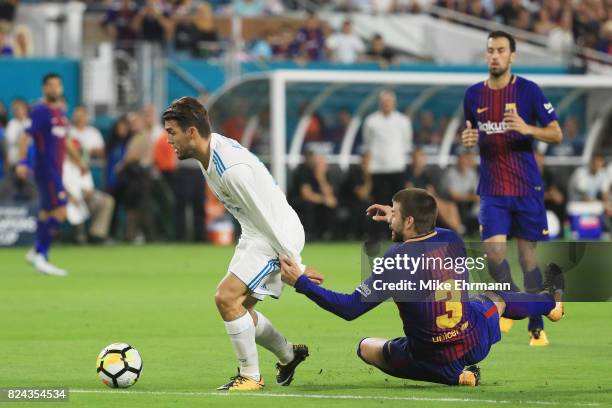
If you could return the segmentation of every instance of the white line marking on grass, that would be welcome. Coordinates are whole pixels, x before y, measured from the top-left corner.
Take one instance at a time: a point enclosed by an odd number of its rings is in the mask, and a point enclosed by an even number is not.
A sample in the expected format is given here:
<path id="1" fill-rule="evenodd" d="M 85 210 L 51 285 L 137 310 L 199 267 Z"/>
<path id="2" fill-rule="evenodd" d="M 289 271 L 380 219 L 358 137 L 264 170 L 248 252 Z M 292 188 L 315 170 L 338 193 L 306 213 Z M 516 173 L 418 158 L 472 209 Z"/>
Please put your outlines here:
<path id="1" fill-rule="evenodd" d="M 91 394 L 140 395 L 195 396 L 252 397 L 319 399 L 356 400 L 416 401 L 431 402 L 453 402 L 476 403 L 503 404 L 518 404 L 555 406 L 560 405 L 585 406 L 600 406 L 600 403 L 592 402 L 575 402 L 541 401 L 519 400 L 518 401 L 485 399 L 461 398 L 455 398 L 451 397 L 447 398 L 420 397 L 410 396 L 377 396 L 361 395 L 307 394 L 292 394 L 260 392 L 237 392 L 233 393 L 227 392 L 177 392 L 155 391 L 101 390 L 92 390 L 70 389 L 70 393 Z"/>

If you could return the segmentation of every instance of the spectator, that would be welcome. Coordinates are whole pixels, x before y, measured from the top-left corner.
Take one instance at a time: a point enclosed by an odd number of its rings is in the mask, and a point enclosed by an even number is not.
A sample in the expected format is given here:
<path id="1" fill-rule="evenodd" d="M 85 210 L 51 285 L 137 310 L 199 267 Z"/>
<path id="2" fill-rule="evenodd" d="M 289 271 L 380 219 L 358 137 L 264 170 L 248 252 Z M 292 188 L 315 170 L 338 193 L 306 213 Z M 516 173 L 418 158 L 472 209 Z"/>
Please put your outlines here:
<path id="1" fill-rule="evenodd" d="M 513 21 L 518 17 L 519 11 L 522 7 L 522 0 L 512 0 L 510 1 L 500 1 L 496 2 L 497 8 L 495 12 L 495 16 L 505 25 L 511 25 Z"/>
<path id="2" fill-rule="evenodd" d="M 557 145 L 548 145 L 549 155 L 560 156 L 581 156 L 584 145 L 584 138 L 580 131 L 580 126 L 578 120 L 575 116 L 569 116 L 564 120 L 562 125 L 563 133 L 563 139 L 561 143 Z"/>
<path id="3" fill-rule="evenodd" d="M 0 128 L 5 129 L 8 123 L 8 114 L 6 108 L 6 107 L 3 102 L 0 101 Z"/>
<path id="4" fill-rule="evenodd" d="M 597 200 L 604 201 L 607 197 L 610 188 L 610 184 L 605 169 L 605 159 L 603 155 L 599 153 L 595 153 L 591 159 L 589 166 L 583 166 L 576 169 L 570 178 L 568 185 L 568 193 L 570 201 L 595 201 Z"/>
<path id="5" fill-rule="evenodd" d="M 151 141 L 152 157 L 151 188 L 151 206 L 149 209 L 153 215 L 153 219 L 157 221 L 157 227 L 162 233 L 166 240 L 175 240 L 175 223 L 173 217 L 168 217 L 167 214 L 174 214 L 175 198 L 172 190 L 173 184 L 173 173 L 176 166 L 176 156 L 173 150 L 167 143 L 167 134 L 164 128 L 161 126 L 159 118 L 153 105 L 147 105 L 143 110 L 144 128 L 144 132 Z"/>
<path id="6" fill-rule="evenodd" d="M 342 26 L 341 32 L 333 33 L 326 41 L 326 45 L 331 53 L 331 60 L 338 63 L 347 64 L 355 63 L 359 58 L 361 54 L 365 51 L 365 46 L 360 37 L 352 32 L 352 24 L 350 20 L 345 20 Z"/>
<path id="7" fill-rule="evenodd" d="M 338 205 L 336 195 L 328 177 L 328 165 L 324 156 L 307 149 L 304 155 L 304 164 L 297 169 L 294 178 L 294 183 L 297 193 L 297 198 L 294 204 L 302 222 L 308 240 L 330 239 L 336 229 L 336 209 Z"/>
<path id="8" fill-rule="evenodd" d="M 415 144 L 422 146 L 440 145 L 442 137 L 436 125 L 435 117 L 432 111 L 428 110 L 423 110 L 419 115 L 415 133 Z"/>
<path id="9" fill-rule="evenodd" d="M 162 44 L 165 40 L 170 38 L 173 27 L 172 21 L 169 17 L 169 10 L 165 8 L 161 0 L 146 0 L 132 21 L 131 26 L 134 33 L 142 40 Z"/>
<path id="10" fill-rule="evenodd" d="M 467 14 L 483 19 L 487 19 L 487 21 L 490 17 L 490 16 L 485 8 L 482 3 L 482 0 L 470 0 L 469 5 L 466 10 Z"/>
<path id="11" fill-rule="evenodd" d="M 33 47 L 32 34 L 30 29 L 24 25 L 18 25 L 14 31 L 13 49 L 15 57 L 30 57 L 34 54 Z"/>
<path id="12" fill-rule="evenodd" d="M 405 168 L 407 161 L 407 156 L 412 146 L 412 126 L 409 118 L 396 110 L 396 96 L 392 91 L 386 90 L 379 93 L 379 110 L 366 117 L 363 127 L 363 135 L 365 148 L 364 153 L 369 156 L 370 171 L 372 175 L 373 183 L 372 197 L 375 203 L 387 203 L 394 193 L 402 188 Z M 383 237 L 387 232 L 385 226 L 378 223 L 372 223 L 371 242 Z"/>
<path id="13" fill-rule="evenodd" d="M 324 136 L 324 141 L 333 143 L 333 152 L 338 153 L 343 139 L 347 131 L 352 119 L 351 111 L 347 108 L 340 108 L 334 117 L 334 121 L 329 127 L 325 127 Z"/>
<path id="14" fill-rule="evenodd" d="M 602 26 L 601 33 L 601 39 L 597 46 L 597 50 L 612 56 L 612 14 L 609 20 Z"/>
<path id="15" fill-rule="evenodd" d="M 566 218 L 566 207 L 564 187 L 557 182 L 553 174 L 548 167 L 545 166 L 545 162 L 544 155 L 536 151 L 535 156 L 542 177 L 544 192 L 544 202 L 547 209 L 552 211 L 557 216 L 561 223 L 565 222 Z"/>
<path id="16" fill-rule="evenodd" d="M 192 47 L 192 56 L 203 58 L 217 55 L 219 51 L 217 28 L 211 6 L 207 3 L 204 3 L 197 7 L 196 13 L 193 22 L 193 27 L 191 35 Z"/>
<path id="17" fill-rule="evenodd" d="M 79 166 L 74 162 L 69 155 L 64 162 L 62 178 L 69 200 L 67 208 L 67 218 L 70 224 L 76 226 L 77 232 L 77 242 L 84 243 L 88 240 L 85 233 L 85 222 L 90 220 L 89 237 L 92 242 L 102 242 L 107 239 L 115 204 L 113 197 L 106 193 L 96 190 L 91 172 L 83 174 Z"/>
<path id="18" fill-rule="evenodd" d="M 287 26 L 281 28 L 278 36 L 272 45 L 272 51 L 274 59 L 279 60 L 286 60 L 294 58 L 298 54 L 299 48 L 298 43 L 294 41 L 294 34 L 291 28 Z"/>
<path id="19" fill-rule="evenodd" d="M 181 0 L 177 2 L 172 13 L 172 18 L 174 26 L 174 50 L 180 53 L 183 52 L 188 56 L 193 48 L 192 37 L 194 26 L 193 22 L 197 7 L 193 0 Z"/>
<path id="20" fill-rule="evenodd" d="M 19 142 L 24 130 L 30 127 L 31 121 L 29 117 L 29 108 L 27 103 L 22 99 L 14 99 L 11 104 L 13 118 L 8 123 L 5 131 L 7 162 L 8 166 L 12 168 L 17 165 L 20 159 L 19 146 Z"/>
<path id="21" fill-rule="evenodd" d="M 524 7 L 520 7 L 517 11 L 515 18 L 511 21 L 511 25 L 516 28 L 520 30 L 526 31 L 530 31 L 532 26 L 531 17 L 529 10 Z"/>
<path id="22" fill-rule="evenodd" d="M 324 57 L 324 53 L 325 37 L 319 20 L 316 15 L 311 13 L 306 20 L 305 26 L 299 29 L 294 42 L 294 46 L 297 50 L 295 57 L 306 62 L 321 61 Z"/>
<path id="23" fill-rule="evenodd" d="M 5 175 L 8 171 L 7 156 L 6 152 L 5 131 L 3 128 L 0 128 L 0 180 L 2 180 L 5 176 Z"/>
<path id="24" fill-rule="evenodd" d="M 107 11 L 101 24 L 104 30 L 115 42 L 117 48 L 129 51 L 133 49 L 136 34 L 133 29 L 133 23 L 137 13 L 137 9 L 132 0 L 121 0 L 117 3 L 114 3 Z"/>
<path id="25" fill-rule="evenodd" d="M 395 63 L 396 54 L 393 50 L 386 46 L 382 35 L 377 33 L 373 35 L 371 42 L 370 47 L 366 54 L 367 59 L 371 61 L 376 62 L 382 67 L 380 68 L 386 68 L 390 65 Z"/>
<path id="26" fill-rule="evenodd" d="M 120 201 L 118 195 L 118 181 L 119 165 L 124 159 L 128 144 L 131 139 L 132 135 L 127 118 L 127 116 L 121 116 L 113 125 L 108 140 L 106 151 L 106 181 L 107 191 L 114 195 L 113 196 L 118 204 Z"/>
<path id="27" fill-rule="evenodd" d="M 541 35 L 548 36 L 551 31 L 557 26 L 551 19 L 549 12 L 549 9 L 545 7 L 541 7 L 537 14 L 536 20 L 535 20 L 533 28 L 534 28 L 534 32 Z"/>
<path id="28" fill-rule="evenodd" d="M 572 27 L 573 25 L 573 19 L 571 9 L 567 9 L 561 14 L 560 23 L 549 31 L 548 36 L 548 46 L 550 49 L 559 51 L 566 54 L 570 52 L 574 46 L 574 39 Z"/>
<path id="29" fill-rule="evenodd" d="M 12 57 L 14 53 L 13 48 L 7 40 L 7 32 L 5 27 L 0 27 L 0 57 Z"/>
<path id="30" fill-rule="evenodd" d="M 475 166 L 473 153 L 466 151 L 462 151 L 458 154 L 456 166 L 447 169 L 443 175 L 440 188 L 443 196 L 452 201 L 457 205 L 462 223 L 466 228 L 466 232 L 469 234 L 475 233 L 478 229 L 478 209 L 479 197 L 476 193 L 478 182 L 478 175 Z"/>
<path id="31" fill-rule="evenodd" d="M 3 0 L 0 4 L 0 22 L 5 22 L 12 23 L 14 20 L 17 7 L 19 3 L 19 0 Z"/>
<path id="32" fill-rule="evenodd" d="M 427 169 L 427 158 L 422 148 L 415 148 L 412 153 L 412 161 L 405 175 L 405 187 L 421 188 L 426 190 L 435 197 L 438 206 L 439 218 L 442 223 L 452 229 L 462 234 L 466 230 L 461 222 L 461 218 L 457 206 L 454 202 L 439 197 L 436 190 L 434 177 Z"/>
<path id="33" fill-rule="evenodd" d="M 202 242 L 206 240 L 206 225 L 204 216 L 205 200 L 205 180 L 197 161 L 192 159 L 178 161 L 175 176 L 175 218 L 176 238 L 180 241 L 192 240 L 198 242 Z M 193 225 L 193 237 L 188 237 L 188 232 L 187 215 L 190 211 L 192 220 L 190 225 Z"/>
<path id="34" fill-rule="evenodd" d="M 270 61 L 273 57 L 273 45 L 276 41 L 274 33 L 271 31 L 265 31 L 262 37 L 255 40 L 250 50 L 250 54 L 253 59 L 261 61 Z"/>
<path id="35" fill-rule="evenodd" d="M 92 159 L 104 159 L 105 155 L 105 151 L 104 140 L 99 130 L 89 124 L 89 116 L 85 106 L 80 105 L 76 107 L 73 113 L 73 125 L 70 130 L 71 137 L 78 142 L 82 150 L 83 158 L 86 164 L 90 164 Z"/>
<path id="36" fill-rule="evenodd" d="M 233 14 L 243 17 L 251 17 L 264 15 L 265 8 L 265 4 L 263 0 L 233 0 Z"/>
<path id="37" fill-rule="evenodd" d="M 367 217 L 365 217 L 365 211 L 372 202 L 371 191 L 372 193 L 372 178 L 369 169 L 369 155 L 361 155 L 360 165 L 356 166 L 351 166 L 341 192 L 341 205 L 348 210 L 348 221 L 342 229 L 348 233 L 347 239 L 360 239 L 364 238 L 367 231 Z"/>

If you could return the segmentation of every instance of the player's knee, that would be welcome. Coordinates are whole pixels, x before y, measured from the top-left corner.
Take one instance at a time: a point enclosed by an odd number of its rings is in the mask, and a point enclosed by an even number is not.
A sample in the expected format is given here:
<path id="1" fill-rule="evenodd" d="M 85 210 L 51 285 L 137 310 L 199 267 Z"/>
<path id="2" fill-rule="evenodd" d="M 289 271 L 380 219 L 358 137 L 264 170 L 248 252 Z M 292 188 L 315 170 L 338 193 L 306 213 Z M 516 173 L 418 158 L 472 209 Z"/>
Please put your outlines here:
<path id="1" fill-rule="evenodd" d="M 216 292 L 214 297 L 216 306 L 222 315 L 229 313 L 233 310 L 240 308 L 240 303 L 232 293 L 223 289 L 219 288 Z"/>
<path id="2" fill-rule="evenodd" d="M 371 338 L 362 338 L 358 344 L 357 349 L 357 354 L 360 359 L 366 363 L 372 365 L 372 364 L 376 365 L 380 363 L 380 357 L 381 353 L 380 346 L 371 341 Z"/>

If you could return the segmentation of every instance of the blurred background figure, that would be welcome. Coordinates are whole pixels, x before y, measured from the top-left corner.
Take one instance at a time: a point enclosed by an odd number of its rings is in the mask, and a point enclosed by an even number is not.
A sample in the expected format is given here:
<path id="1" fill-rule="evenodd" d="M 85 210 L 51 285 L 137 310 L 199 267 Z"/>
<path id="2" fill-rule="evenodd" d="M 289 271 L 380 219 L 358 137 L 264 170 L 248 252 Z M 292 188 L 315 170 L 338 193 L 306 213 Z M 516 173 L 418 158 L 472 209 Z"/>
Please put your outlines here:
<path id="1" fill-rule="evenodd" d="M 68 195 L 67 216 L 68 222 L 76 228 L 75 238 L 78 243 L 83 244 L 87 242 L 96 243 L 104 243 L 108 237 L 115 205 L 115 201 L 110 194 L 96 190 L 91 172 L 83 173 L 79 166 L 68 156 L 64 162 L 62 179 Z M 86 232 L 86 223 L 89 223 L 89 228 Z"/>
<path id="2" fill-rule="evenodd" d="M 384 90 L 379 93 L 379 109 L 365 118 L 363 127 L 364 147 L 364 153 L 369 156 L 368 161 L 372 178 L 372 200 L 377 203 L 388 203 L 393 194 L 403 187 L 404 175 L 408 155 L 412 148 L 412 125 L 409 118 L 396 110 L 396 96 L 392 91 Z M 376 240 L 387 235 L 387 226 L 382 223 L 372 223 L 371 238 Z"/>
<path id="3" fill-rule="evenodd" d="M 308 148 L 304 154 L 304 163 L 295 171 L 293 182 L 295 192 L 292 204 L 300 217 L 306 233 L 307 239 L 314 240 L 328 240 L 333 237 L 336 226 L 338 202 L 334 188 L 330 182 L 327 162 L 324 156 Z"/>

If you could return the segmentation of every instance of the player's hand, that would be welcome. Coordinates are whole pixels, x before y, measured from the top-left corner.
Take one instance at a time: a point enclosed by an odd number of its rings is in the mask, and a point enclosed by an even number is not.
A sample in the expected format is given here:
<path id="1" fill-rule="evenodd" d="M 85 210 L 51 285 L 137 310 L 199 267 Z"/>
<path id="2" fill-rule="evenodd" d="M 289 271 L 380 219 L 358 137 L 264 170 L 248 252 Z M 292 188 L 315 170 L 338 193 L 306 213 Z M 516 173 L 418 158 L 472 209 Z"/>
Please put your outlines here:
<path id="1" fill-rule="evenodd" d="M 470 121 L 466 121 L 466 127 L 463 131 L 461 136 L 462 140 L 463 147 L 470 148 L 476 146 L 478 139 L 478 129 L 473 129 Z"/>
<path id="2" fill-rule="evenodd" d="M 507 110 L 504 114 L 504 121 L 506 124 L 508 130 L 515 131 L 521 134 L 526 135 L 531 133 L 530 126 L 526 124 L 524 120 L 519 116 L 515 109 Z"/>
<path id="3" fill-rule="evenodd" d="M 294 286 L 297 280 L 303 273 L 297 264 L 290 258 L 286 256 L 280 256 L 281 268 L 281 278 L 283 282 L 291 286 Z"/>
<path id="4" fill-rule="evenodd" d="M 381 222 L 383 221 L 389 223 L 391 222 L 392 207 L 378 204 L 374 204 L 369 207 L 366 210 L 367 215 L 373 219 L 374 221 Z"/>
<path id="5" fill-rule="evenodd" d="M 15 168 L 15 173 L 16 177 L 20 180 L 26 180 L 28 176 L 29 172 L 29 170 L 27 166 L 23 164 L 18 164 Z"/>
<path id="6" fill-rule="evenodd" d="M 322 284 L 324 280 L 324 276 L 318 271 L 312 267 L 306 266 L 306 268 L 303 274 L 307 277 L 308 277 L 309 280 L 318 285 Z"/>

